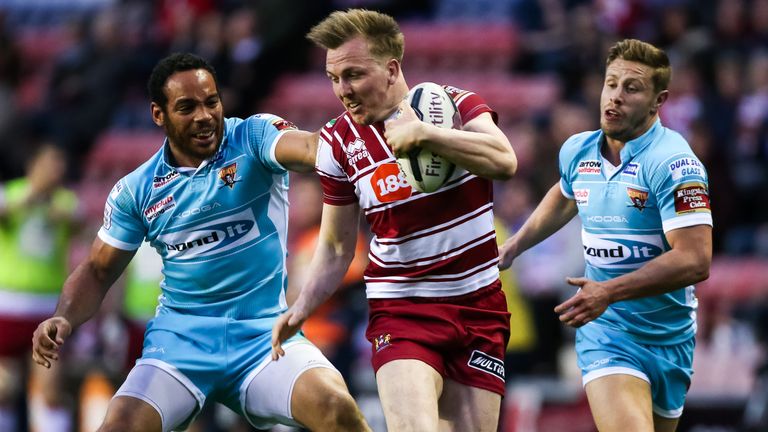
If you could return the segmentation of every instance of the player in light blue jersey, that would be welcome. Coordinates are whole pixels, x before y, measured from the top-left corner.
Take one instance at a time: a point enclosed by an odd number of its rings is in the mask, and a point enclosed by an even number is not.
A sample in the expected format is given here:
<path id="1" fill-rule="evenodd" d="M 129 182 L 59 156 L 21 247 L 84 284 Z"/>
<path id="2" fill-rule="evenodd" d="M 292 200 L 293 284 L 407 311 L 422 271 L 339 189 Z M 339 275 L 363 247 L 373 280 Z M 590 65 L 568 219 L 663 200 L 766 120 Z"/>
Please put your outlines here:
<path id="1" fill-rule="evenodd" d="M 310 171 L 314 165 L 317 135 L 297 130 L 291 123 L 271 114 L 225 119 L 214 70 L 201 58 L 187 54 L 173 54 L 157 64 L 149 80 L 152 119 L 165 130 L 168 139 L 154 156 L 115 185 L 106 202 L 103 224 L 88 256 L 66 280 L 54 316 L 40 324 L 34 335 L 34 361 L 48 368 L 58 357 L 59 349 L 71 332 L 96 313 L 106 293 L 146 238 L 162 257 L 164 278 L 157 313 L 147 327 L 142 355 L 111 402 L 101 431 L 165 431 L 185 428 L 208 400 L 219 401 L 245 417 L 255 427 L 264 429 L 278 423 L 318 430 L 369 430 L 341 376 L 316 347 L 299 334 L 291 342 L 291 354 L 276 362 L 270 356 L 271 325 L 285 309 L 288 169 Z"/>
<path id="2" fill-rule="evenodd" d="M 601 100 L 601 130 L 572 135 L 562 146 L 559 158 L 561 181 L 552 187 L 521 229 L 501 247 L 500 267 L 507 268 L 516 256 L 549 236 L 578 214 L 582 223 L 582 237 L 586 267 L 585 277 L 567 278 L 568 283 L 580 288 L 576 294 L 555 308 L 562 322 L 577 328 L 576 351 L 593 417 L 600 431 L 675 431 L 691 379 L 697 302 L 692 284 L 708 278 L 712 252 L 711 219 L 706 171 L 681 135 L 661 125 L 658 113 L 669 94 L 667 88 L 671 73 L 667 54 L 651 45 L 637 40 L 623 40 L 610 49 Z"/>

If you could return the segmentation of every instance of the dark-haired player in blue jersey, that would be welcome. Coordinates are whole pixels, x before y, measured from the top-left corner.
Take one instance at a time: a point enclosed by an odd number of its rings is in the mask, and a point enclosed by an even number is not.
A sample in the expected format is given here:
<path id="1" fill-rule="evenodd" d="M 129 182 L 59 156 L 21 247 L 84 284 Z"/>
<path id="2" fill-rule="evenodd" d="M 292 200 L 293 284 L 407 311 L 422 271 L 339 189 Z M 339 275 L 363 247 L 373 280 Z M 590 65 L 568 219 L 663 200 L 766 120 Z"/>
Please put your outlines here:
<path id="1" fill-rule="evenodd" d="M 507 268 L 516 256 L 555 232 L 579 213 L 583 228 L 582 237 L 586 267 L 585 277 L 568 278 L 568 283 L 580 288 L 576 294 L 555 308 L 562 322 L 577 328 L 576 351 L 593 417 L 600 431 L 675 431 L 691 379 L 697 304 L 693 284 L 708 278 L 712 252 L 711 228 L 712 224 L 706 171 L 681 135 L 661 125 L 658 113 L 669 94 L 670 66 L 665 52 L 639 40 L 623 40 L 610 49 L 601 100 L 601 129 L 571 136 L 561 148 L 559 159 L 561 179 L 546 195 L 521 229 L 502 246 L 500 267 Z"/>
<path id="2" fill-rule="evenodd" d="M 106 293 L 146 238 L 162 257 L 164 278 L 156 316 L 147 326 L 142 355 L 111 402 L 101 431 L 165 431 L 185 428 L 209 399 L 221 402 L 245 417 L 253 426 L 264 429 L 278 423 L 318 430 L 369 430 L 341 376 L 315 346 L 299 334 L 288 347 L 293 353 L 277 362 L 270 359 L 271 330 L 276 317 L 286 310 L 287 169 L 309 171 L 314 165 L 318 135 L 297 130 L 291 123 L 271 114 L 258 114 L 245 119 L 224 117 L 214 69 L 201 58 L 187 54 L 173 54 L 158 63 L 149 80 L 152 118 L 168 135 L 163 147 L 149 160 L 121 180 L 113 188 L 106 202 L 103 223 L 89 255 L 66 280 L 54 317 L 42 322 L 34 334 L 34 361 L 48 368 L 58 357 L 59 349 L 71 332 L 96 313 Z"/>

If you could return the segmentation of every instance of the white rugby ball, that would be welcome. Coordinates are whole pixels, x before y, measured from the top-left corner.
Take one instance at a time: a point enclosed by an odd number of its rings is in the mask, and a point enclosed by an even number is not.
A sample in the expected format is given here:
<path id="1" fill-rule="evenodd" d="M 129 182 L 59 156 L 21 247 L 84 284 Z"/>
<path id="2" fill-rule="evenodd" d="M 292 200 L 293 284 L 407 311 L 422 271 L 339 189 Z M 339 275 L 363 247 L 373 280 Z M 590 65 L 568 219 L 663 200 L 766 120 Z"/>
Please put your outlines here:
<path id="1" fill-rule="evenodd" d="M 444 185 L 454 172 L 455 165 L 440 155 L 421 148 L 415 148 L 406 155 L 398 158 L 397 162 L 402 173 L 407 182 L 416 190 L 427 193 L 434 192 Z M 429 123 L 442 128 L 462 128 L 458 110 L 453 100 L 443 87 L 431 82 L 424 82 L 413 87 L 409 92 L 406 99 L 421 121 Z"/>

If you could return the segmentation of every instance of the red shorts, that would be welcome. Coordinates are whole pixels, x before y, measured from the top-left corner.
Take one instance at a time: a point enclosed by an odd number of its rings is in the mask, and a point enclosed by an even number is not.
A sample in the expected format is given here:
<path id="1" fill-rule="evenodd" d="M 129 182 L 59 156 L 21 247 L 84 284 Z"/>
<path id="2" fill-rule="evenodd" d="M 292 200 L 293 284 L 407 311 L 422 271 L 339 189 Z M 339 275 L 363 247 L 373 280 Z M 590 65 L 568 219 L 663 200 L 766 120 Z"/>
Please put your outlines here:
<path id="1" fill-rule="evenodd" d="M 0 317 L 0 357 L 19 357 L 25 355 L 31 351 L 33 334 L 40 322 L 46 319 L 47 317 L 32 318 L 28 317 Z"/>
<path id="2" fill-rule="evenodd" d="M 505 391 L 504 362 L 505 349 L 510 336 L 510 317 L 501 284 L 498 280 L 489 286 L 465 295 L 453 297 L 431 298 L 369 299 L 369 322 L 365 337 L 372 343 L 372 365 L 375 371 L 388 362 L 399 359 L 417 359 L 431 366 L 443 376 L 464 385 L 485 389 L 503 396 Z"/>

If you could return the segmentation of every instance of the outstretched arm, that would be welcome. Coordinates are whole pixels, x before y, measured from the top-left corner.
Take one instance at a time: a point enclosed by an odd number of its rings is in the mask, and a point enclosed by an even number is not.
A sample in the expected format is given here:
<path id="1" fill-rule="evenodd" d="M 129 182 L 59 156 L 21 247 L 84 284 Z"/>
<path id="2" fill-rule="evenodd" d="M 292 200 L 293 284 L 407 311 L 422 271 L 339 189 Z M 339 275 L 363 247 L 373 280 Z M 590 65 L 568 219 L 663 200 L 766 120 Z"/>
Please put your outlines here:
<path id="1" fill-rule="evenodd" d="M 286 340 L 297 333 L 306 319 L 310 316 L 313 311 L 333 294 L 339 286 L 354 256 L 357 238 L 358 228 L 359 208 L 357 204 L 342 206 L 334 206 L 325 204 L 323 208 L 321 226 L 316 249 L 308 270 L 311 276 L 306 284 L 302 288 L 296 301 L 284 314 L 279 317 L 274 325 L 272 333 L 272 358 L 276 360 L 285 353 L 280 345 Z"/>
<path id="2" fill-rule="evenodd" d="M 420 121 L 413 110 L 407 103 L 403 102 L 400 106 L 401 113 L 399 117 L 386 122 L 385 136 L 396 155 L 405 154 L 415 147 L 421 147 L 441 155 L 454 163 L 479 176 L 492 179 L 505 180 L 513 176 L 517 168 L 516 154 L 504 133 L 497 127 L 489 113 L 483 113 L 466 123 L 461 130 L 440 128 L 431 124 Z"/>
<path id="3" fill-rule="evenodd" d="M 578 212 L 575 202 L 565 197 L 561 192 L 559 184 L 555 184 L 548 192 L 520 229 L 504 243 L 500 249 L 500 256 L 499 267 L 503 270 L 509 267 L 518 255 L 552 235 L 570 221 Z"/>
<path id="4" fill-rule="evenodd" d="M 285 133 L 280 137 L 275 149 L 275 156 L 278 161 L 289 170 L 300 172 L 310 172 L 314 169 L 319 137 L 319 132 L 310 132 L 299 130 L 293 130 Z"/>
<path id="5" fill-rule="evenodd" d="M 712 228 L 708 225 L 697 225 L 666 232 L 666 238 L 672 249 L 648 262 L 639 269 L 616 278 L 601 282 L 594 281 L 584 278 L 567 278 L 568 283 L 581 288 L 576 294 L 555 308 L 555 312 L 560 314 L 560 321 L 570 326 L 578 327 L 600 316 L 610 304 L 620 301 L 658 295 L 685 287 L 708 278 L 712 255 Z"/>
<path id="6" fill-rule="evenodd" d="M 69 335 L 78 327 L 93 316 L 98 311 L 106 293 L 128 264 L 136 251 L 125 251 L 112 247 L 97 238 L 93 243 L 89 256 L 72 272 L 65 282 L 53 317 L 42 322 L 35 331 L 33 335 L 33 361 L 49 369 L 51 360 L 58 360 L 58 350 Z"/>

